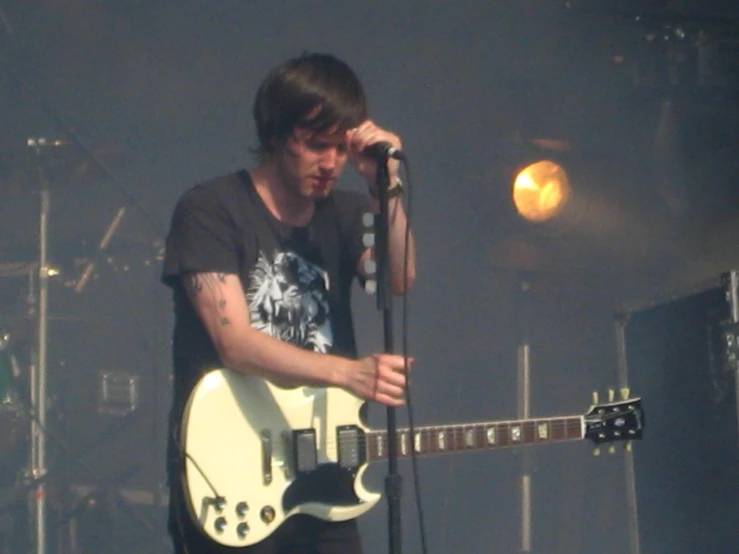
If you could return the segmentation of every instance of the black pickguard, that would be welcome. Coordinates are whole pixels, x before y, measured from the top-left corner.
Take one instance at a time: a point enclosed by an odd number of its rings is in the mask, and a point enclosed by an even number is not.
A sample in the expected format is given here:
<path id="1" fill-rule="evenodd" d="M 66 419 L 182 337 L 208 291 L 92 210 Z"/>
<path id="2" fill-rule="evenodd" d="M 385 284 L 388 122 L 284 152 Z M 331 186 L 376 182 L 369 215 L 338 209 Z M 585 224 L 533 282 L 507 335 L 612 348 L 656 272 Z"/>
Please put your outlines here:
<path id="1" fill-rule="evenodd" d="M 361 502 L 354 492 L 354 481 L 356 474 L 356 470 L 343 468 L 336 464 L 322 464 L 312 471 L 300 474 L 286 490 L 283 497 L 283 509 L 287 512 L 296 506 L 311 502 L 315 502 L 337 506 L 353 506 Z"/>

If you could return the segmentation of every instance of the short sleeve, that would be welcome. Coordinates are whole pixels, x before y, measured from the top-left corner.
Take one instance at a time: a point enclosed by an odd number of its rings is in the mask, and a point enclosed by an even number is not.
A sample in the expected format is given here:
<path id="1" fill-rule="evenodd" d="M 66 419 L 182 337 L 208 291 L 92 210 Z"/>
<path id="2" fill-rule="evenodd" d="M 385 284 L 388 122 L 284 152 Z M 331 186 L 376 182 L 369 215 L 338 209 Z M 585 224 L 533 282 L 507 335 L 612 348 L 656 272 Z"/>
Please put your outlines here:
<path id="1" fill-rule="evenodd" d="M 162 281 L 171 286 L 184 274 L 203 272 L 218 272 L 239 274 L 238 230 L 227 202 L 219 195 L 214 187 L 200 186 L 192 189 L 183 195 L 174 209 L 167 239 Z"/>

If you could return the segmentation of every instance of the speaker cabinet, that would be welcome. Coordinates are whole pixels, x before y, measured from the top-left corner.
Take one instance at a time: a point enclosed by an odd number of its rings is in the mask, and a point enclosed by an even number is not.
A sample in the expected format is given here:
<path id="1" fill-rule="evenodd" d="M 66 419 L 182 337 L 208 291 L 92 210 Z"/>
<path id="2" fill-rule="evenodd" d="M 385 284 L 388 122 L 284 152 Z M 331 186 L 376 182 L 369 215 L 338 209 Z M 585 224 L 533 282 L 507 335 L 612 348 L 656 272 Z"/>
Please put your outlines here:
<path id="1" fill-rule="evenodd" d="M 635 445 L 626 476 L 630 475 L 637 534 L 631 551 L 646 554 L 720 554 L 737 552 L 739 548 L 739 459 L 736 392 L 735 331 L 736 273 L 730 273 L 692 287 L 624 308 L 618 313 L 617 327 L 622 357 L 622 382 L 626 380 L 634 395 L 643 397 L 646 416 L 645 439 Z"/>

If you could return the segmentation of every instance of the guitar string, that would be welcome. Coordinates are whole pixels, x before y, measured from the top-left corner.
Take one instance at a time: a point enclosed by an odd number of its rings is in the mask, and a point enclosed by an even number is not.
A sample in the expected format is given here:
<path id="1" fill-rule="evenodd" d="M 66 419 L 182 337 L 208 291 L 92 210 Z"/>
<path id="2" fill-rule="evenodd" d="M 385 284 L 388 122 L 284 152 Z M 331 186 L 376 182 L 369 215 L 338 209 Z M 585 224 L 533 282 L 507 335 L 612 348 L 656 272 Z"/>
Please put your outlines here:
<path id="1" fill-rule="evenodd" d="M 474 430 L 476 435 L 494 427 L 498 432 L 505 431 L 507 425 L 509 433 L 511 424 L 505 423 L 504 424 L 476 425 L 462 426 L 449 429 L 445 426 L 416 428 L 416 436 L 421 435 L 421 442 L 427 442 L 429 438 L 434 438 L 434 432 L 444 428 L 448 429 L 452 441 L 456 442 L 457 438 L 463 438 L 466 431 Z M 520 427 L 531 427 L 538 423 L 549 421 L 557 430 L 563 429 L 568 432 L 582 429 L 581 420 L 556 421 L 550 420 L 538 420 L 524 423 Z M 357 438 L 357 445 L 361 447 L 367 446 L 375 437 L 377 442 L 382 441 L 383 445 L 388 444 L 386 431 L 372 430 Z M 490 448 L 515 445 L 521 442 L 507 437 L 497 439 L 501 441 L 506 440 L 508 442 L 484 443 L 482 447 Z M 550 433 L 546 438 L 539 437 L 539 442 L 573 440 L 580 437 L 572 437 L 566 436 L 559 438 L 552 437 Z M 321 442 L 328 447 L 334 447 L 340 444 L 341 440 L 330 438 Z M 399 435 L 409 435 L 408 431 L 399 431 Z M 465 445 L 462 449 L 469 448 Z"/>

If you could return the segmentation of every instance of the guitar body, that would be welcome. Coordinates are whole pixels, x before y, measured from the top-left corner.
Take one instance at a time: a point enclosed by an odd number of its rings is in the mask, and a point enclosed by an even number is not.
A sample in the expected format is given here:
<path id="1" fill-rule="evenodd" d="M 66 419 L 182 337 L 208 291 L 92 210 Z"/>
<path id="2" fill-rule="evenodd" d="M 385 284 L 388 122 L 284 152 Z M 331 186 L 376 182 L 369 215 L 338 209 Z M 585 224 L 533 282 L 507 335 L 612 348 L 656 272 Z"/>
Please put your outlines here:
<path id="1" fill-rule="evenodd" d="M 369 492 L 362 485 L 362 476 L 368 464 L 363 461 L 358 467 L 346 468 L 339 465 L 336 430 L 350 425 L 363 433 L 366 429 L 360 419 L 361 400 L 341 389 L 307 388 L 282 389 L 262 379 L 225 370 L 215 370 L 203 377 L 191 394 L 183 416 L 182 438 L 185 455 L 185 488 L 191 514 L 206 535 L 220 544 L 233 547 L 248 546 L 264 540 L 288 518 L 296 514 L 308 514 L 328 521 L 340 521 L 358 517 L 373 507 L 381 497 L 380 493 Z M 309 448 L 309 459 L 314 454 L 317 465 L 306 470 L 296 469 L 296 445 L 311 443 L 315 436 L 315 448 Z M 312 430 L 297 443 L 293 434 Z"/>
<path id="2" fill-rule="evenodd" d="M 206 374 L 191 392 L 182 420 L 182 442 L 185 458 L 185 492 L 191 516 L 204 534 L 217 543 L 231 547 L 249 546 L 268 538 L 288 517 L 303 513 L 329 521 L 341 521 L 358 517 L 372 508 L 382 496 L 363 487 L 362 478 L 370 462 L 385 459 L 389 450 L 387 433 L 368 430 L 361 420 L 362 400 L 340 389 L 302 387 L 285 390 L 259 378 L 219 369 Z M 598 443 L 641 439 L 645 421 L 640 398 L 630 399 L 624 388 L 622 400 L 595 405 L 584 415 L 429 426 L 397 430 L 396 454 L 400 457 L 430 455 L 585 439 Z"/>

